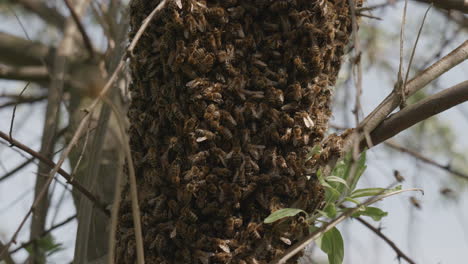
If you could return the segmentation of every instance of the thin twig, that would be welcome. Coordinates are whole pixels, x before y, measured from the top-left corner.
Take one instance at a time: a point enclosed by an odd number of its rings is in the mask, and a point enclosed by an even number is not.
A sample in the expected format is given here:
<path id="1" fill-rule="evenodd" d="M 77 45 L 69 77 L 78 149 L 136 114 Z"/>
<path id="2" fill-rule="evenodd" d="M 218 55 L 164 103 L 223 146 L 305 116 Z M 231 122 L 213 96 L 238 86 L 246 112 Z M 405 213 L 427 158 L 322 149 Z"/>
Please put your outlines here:
<path id="1" fill-rule="evenodd" d="M 406 260 L 407 262 L 411 264 L 415 264 L 416 262 L 414 261 L 405 254 L 394 242 L 381 232 L 381 229 L 373 226 L 368 222 L 362 218 L 360 217 L 356 217 L 355 219 L 357 220 L 372 231 L 378 236 L 384 240 L 395 252 L 397 256 L 398 259 L 402 258 Z"/>
<path id="2" fill-rule="evenodd" d="M 404 31 L 406 23 L 406 16 L 407 10 L 408 0 L 405 0 L 405 3 L 403 11 L 402 20 L 400 31 L 400 41 L 399 68 L 398 72 L 397 81 L 394 88 L 396 95 L 397 93 L 400 97 L 400 108 L 404 108 L 404 107 L 406 103 L 406 95 L 404 91 L 403 80 L 403 74 L 402 76 L 403 69 L 404 45 L 404 35 L 405 37 Z"/>
<path id="3" fill-rule="evenodd" d="M 19 165 L 15 168 L 4 175 L 0 177 L 0 182 L 1 182 L 7 179 L 25 167 L 32 162 L 35 158 L 33 157 L 28 159 Z"/>
<path id="4" fill-rule="evenodd" d="M 459 171 L 457 171 L 453 169 L 448 165 L 443 165 L 440 163 L 423 155 L 420 153 L 407 148 L 396 143 L 391 140 L 388 140 L 384 142 L 385 145 L 398 151 L 406 153 L 421 161 L 439 168 L 448 172 L 449 173 L 461 178 L 465 180 L 468 180 L 468 175 Z"/>
<path id="5" fill-rule="evenodd" d="M 9 134 L 10 138 L 13 138 L 12 134 L 13 130 L 14 121 L 16 112 L 17 105 L 16 103 L 13 109 L 12 116 L 10 124 Z M 22 95 L 28 87 L 30 83 L 28 82 L 22 90 L 19 95 L 20 98 Z"/>
<path id="6" fill-rule="evenodd" d="M 106 205 L 101 202 L 98 198 L 91 193 L 78 182 L 72 179 L 70 175 L 67 172 L 60 168 L 57 172 L 65 178 L 69 184 L 71 184 L 74 188 L 80 192 L 93 202 L 97 208 L 101 209 L 102 212 L 107 215 L 110 215 L 109 211 L 106 209 Z M 8 142 L 12 142 L 13 146 L 17 147 L 27 153 L 34 157 L 43 162 L 52 168 L 53 168 L 57 165 L 53 161 L 45 157 L 39 153 L 33 150 L 27 146 L 10 137 L 6 134 L 0 130 L 0 137 Z"/>
<path id="7" fill-rule="evenodd" d="M 444 73 L 456 66 L 468 58 L 468 40 L 464 42 L 457 48 L 421 72 L 414 78 L 408 82 L 405 89 L 409 97 L 422 88 L 435 79 L 436 79 Z M 392 91 L 358 126 L 361 129 L 369 131 L 373 131 L 391 112 L 397 108 L 400 102 L 398 94 Z"/>
<path id="8" fill-rule="evenodd" d="M 93 46 L 91 41 L 81 21 L 79 16 L 75 10 L 75 8 L 70 4 L 69 0 L 64 0 L 65 3 L 70 12 L 71 15 L 83 39 L 83 41 L 89 53 L 90 58 L 94 58 L 95 54 Z"/>
<path id="9" fill-rule="evenodd" d="M 402 90 L 403 88 L 402 92 L 403 96 L 406 96 L 406 92 L 405 89 L 408 79 L 411 66 L 413 61 L 417 46 L 418 43 L 427 17 L 428 13 L 432 7 L 432 4 L 430 4 L 423 17 L 417 36 L 416 40 L 414 44 L 407 69 L 406 75 L 403 83 Z"/>
<path id="10" fill-rule="evenodd" d="M 32 239 L 24 243 L 23 243 L 18 247 L 10 251 L 9 254 L 13 254 L 26 247 L 33 243 L 39 239 L 45 236 L 54 230 L 59 228 L 69 223 L 74 220 L 77 216 L 76 214 L 69 217 L 61 222 L 54 225 L 48 229 L 43 232 L 39 237 Z"/>

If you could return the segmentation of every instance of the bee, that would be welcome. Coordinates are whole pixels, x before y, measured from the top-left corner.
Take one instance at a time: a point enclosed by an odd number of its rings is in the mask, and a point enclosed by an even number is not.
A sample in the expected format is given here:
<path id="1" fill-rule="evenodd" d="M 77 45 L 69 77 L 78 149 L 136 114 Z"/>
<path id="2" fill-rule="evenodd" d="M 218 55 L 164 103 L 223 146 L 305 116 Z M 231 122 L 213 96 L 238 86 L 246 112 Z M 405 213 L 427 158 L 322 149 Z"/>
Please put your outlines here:
<path id="1" fill-rule="evenodd" d="M 155 147 L 149 147 L 145 156 L 144 159 L 151 167 L 157 167 L 158 165 L 158 153 Z"/>
<path id="2" fill-rule="evenodd" d="M 225 110 L 220 110 L 221 118 L 229 127 L 233 127 L 237 126 L 237 123 L 233 116 L 227 111 Z"/>
<path id="3" fill-rule="evenodd" d="M 297 71 L 303 74 L 308 74 L 309 72 L 305 64 L 300 57 L 297 56 L 293 59 L 293 63 Z"/>
<path id="4" fill-rule="evenodd" d="M 227 8 L 227 10 L 229 14 L 230 17 L 234 19 L 240 19 L 244 17 L 245 9 L 242 5 L 237 5 L 239 6 Z"/>
<path id="5" fill-rule="evenodd" d="M 294 125 L 293 131 L 292 142 L 294 146 L 298 146 L 301 143 L 303 143 L 302 135 L 302 130 L 300 126 L 296 125 L 295 127 Z"/>
<path id="6" fill-rule="evenodd" d="M 216 147 L 214 147 L 210 149 L 211 154 L 215 156 L 221 164 L 225 167 L 227 167 L 226 158 L 227 154 L 220 148 Z"/>
<path id="7" fill-rule="evenodd" d="M 215 58 L 213 54 L 210 53 L 205 56 L 205 57 L 200 60 L 199 59 L 198 70 L 202 73 L 208 73 L 212 68 L 215 61 Z"/>
<path id="8" fill-rule="evenodd" d="M 209 155 L 209 151 L 201 151 L 197 153 L 190 156 L 189 155 L 189 160 L 192 164 L 193 165 L 197 165 L 203 163 L 205 163 L 207 158 Z"/>
<path id="9" fill-rule="evenodd" d="M 231 140 L 233 137 L 233 135 L 231 131 L 227 128 L 223 126 L 219 125 L 216 128 L 217 132 L 221 134 L 222 135 L 224 139 L 229 140 Z"/>
<path id="10" fill-rule="evenodd" d="M 299 102 L 302 98 L 302 88 L 300 84 L 300 83 L 297 82 L 293 84 L 288 86 L 287 92 L 286 95 L 286 99 L 293 101 Z"/>
<path id="11" fill-rule="evenodd" d="M 267 102 L 271 104 L 273 106 L 278 106 L 283 105 L 284 102 L 284 98 L 283 91 L 279 89 L 273 88 L 275 87 L 268 87 L 267 90 L 266 94 L 266 98 Z"/>
<path id="12" fill-rule="evenodd" d="M 290 141 L 292 133 L 292 128 L 287 128 L 285 132 L 280 138 L 280 142 L 285 145 Z"/>
<path id="13" fill-rule="evenodd" d="M 208 130 L 202 129 L 196 129 L 195 132 L 195 134 L 197 137 L 196 141 L 199 143 L 207 140 L 210 141 L 214 140 L 216 138 L 216 134 Z"/>
<path id="14" fill-rule="evenodd" d="M 258 230 L 261 225 L 262 224 L 257 224 L 253 222 L 250 222 L 247 226 L 246 231 L 249 236 L 255 239 L 260 240 L 262 238 Z"/>
<path id="15" fill-rule="evenodd" d="M 418 209 L 421 209 L 422 208 L 421 205 L 420 201 L 413 196 L 411 196 L 410 199 L 411 204 Z"/>
<path id="16" fill-rule="evenodd" d="M 212 19 L 219 23 L 223 24 L 228 22 L 227 19 L 224 8 L 218 7 L 211 7 L 213 8 L 209 8 L 205 9 L 205 15 L 209 18 L 207 19 Z"/>
<path id="17" fill-rule="evenodd" d="M 250 183 L 245 187 L 241 190 L 243 191 L 242 195 L 242 199 L 244 200 L 250 196 L 257 188 L 257 184 L 253 182 L 251 183 Z"/>
<path id="18" fill-rule="evenodd" d="M 226 62 L 224 63 L 223 64 L 224 68 L 227 74 L 230 74 L 228 75 L 235 77 L 233 76 L 237 76 L 240 75 L 240 71 L 230 63 Z"/>
<path id="19" fill-rule="evenodd" d="M 394 170 L 394 175 L 395 179 L 399 182 L 403 182 L 405 180 L 403 176 L 402 176 L 398 170 Z"/>
<path id="20" fill-rule="evenodd" d="M 315 125 L 313 121 L 308 113 L 304 111 L 299 111 L 301 112 L 296 113 L 296 116 L 298 120 L 298 121 L 301 120 L 305 127 L 309 129 L 312 129 Z M 297 122 L 300 123 L 302 123 L 301 122 Z"/>
<path id="21" fill-rule="evenodd" d="M 221 177 L 222 178 L 228 178 L 230 177 L 232 173 L 229 169 L 225 168 L 216 167 L 211 170 L 212 173 Z"/>
<path id="22" fill-rule="evenodd" d="M 225 232 L 228 237 L 233 237 L 235 232 L 236 224 L 236 220 L 241 218 L 237 218 L 233 216 L 232 216 L 226 219 L 225 229 Z"/>
<path id="23" fill-rule="evenodd" d="M 445 196 L 448 196 L 453 195 L 454 191 L 452 189 L 445 187 L 446 188 L 442 188 L 440 191 L 441 194 Z"/>
<path id="24" fill-rule="evenodd" d="M 232 258 L 232 254 L 231 253 L 223 252 L 218 252 L 220 253 L 215 253 L 213 257 L 211 258 L 217 263 L 228 263 L 230 262 Z"/>
<path id="25" fill-rule="evenodd" d="M 234 148 L 227 154 L 226 159 L 228 159 L 230 162 L 231 167 L 236 168 L 237 168 L 243 163 L 244 159 L 244 155 L 243 155 L 241 147 L 237 146 L 236 147 L 232 147 Z"/>
<path id="26" fill-rule="evenodd" d="M 178 158 L 172 162 L 169 173 L 169 177 L 171 182 L 176 185 L 179 185 L 180 181 L 180 174 L 181 170 L 180 159 Z"/>
<path id="27" fill-rule="evenodd" d="M 188 207 L 184 207 L 181 212 L 183 219 L 184 219 L 190 222 L 194 223 L 198 221 L 198 218 L 196 214 Z"/>
<path id="28" fill-rule="evenodd" d="M 212 51 L 216 52 L 218 51 L 218 47 L 215 35 L 213 34 L 209 34 L 207 38 L 207 42 L 209 47 L 210 47 Z"/>
<path id="29" fill-rule="evenodd" d="M 170 215 L 171 213 L 174 216 L 178 214 L 180 209 L 178 204 L 177 201 L 173 200 L 169 200 L 167 204 L 168 210 Z"/>
<path id="30" fill-rule="evenodd" d="M 263 164 L 266 168 L 271 170 L 276 168 L 276 159 L 277 155 L 276 151 L 276 147 L 275 147 L 265 150 L 263 157 Z"/>
<path id="31" fill-rule="evenodd" d="M 245 172 L 249 174 L 255 174 L 259 172 L 260 170 L 260 168 L 256 162 L 252 160 L 252 158 L 248 155 L 246 156 L 245 157 Z"/>

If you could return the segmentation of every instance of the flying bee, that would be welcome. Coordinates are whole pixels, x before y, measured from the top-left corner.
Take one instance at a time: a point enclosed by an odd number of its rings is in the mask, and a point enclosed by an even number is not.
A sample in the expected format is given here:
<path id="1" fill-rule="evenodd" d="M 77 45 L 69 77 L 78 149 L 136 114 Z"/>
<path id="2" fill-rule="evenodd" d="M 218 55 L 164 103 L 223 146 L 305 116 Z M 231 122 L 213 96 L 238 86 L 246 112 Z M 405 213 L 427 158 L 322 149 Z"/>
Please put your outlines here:
<path id="1" fill-rule="evenodd" d="M 420 201 L 413 196 L 411 196 L 410 199 L 411 204 L 418 209 L 421 209 L 422 208 L 421 205 Z"/>
<path id="2" fill-rule="evenodd" d="M 261 225 L 262 224 L 257 224 L 253 222 L 250 222 L 247 226 L 247 227 L 246 231 L 249 236 L 255 239 L 260 240 L 262 238 L 258 230 Z"/>

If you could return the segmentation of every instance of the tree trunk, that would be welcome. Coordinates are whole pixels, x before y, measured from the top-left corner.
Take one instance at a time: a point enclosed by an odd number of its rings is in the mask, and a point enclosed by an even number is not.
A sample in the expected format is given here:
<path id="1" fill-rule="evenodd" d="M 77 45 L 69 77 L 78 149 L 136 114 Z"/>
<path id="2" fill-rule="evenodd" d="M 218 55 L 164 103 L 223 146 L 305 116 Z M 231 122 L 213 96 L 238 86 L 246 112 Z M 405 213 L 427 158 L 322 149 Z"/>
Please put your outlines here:
<path id="1" fill-rule="evenodd" d="M 262 222 L 271 212 L 288 207 L 300 208 L 310 213 L 319 206 L 323 198 L 323 190 L 314 175 L 317 166 L 328 159 L 327 154 L 307 158 L 310 148 L 322 142 L 331 113 L 330 106 L 331 87 L 335 83 L 341 59 L 351 31 L 351 21 L 348 0 L 290 0 L 286 1 L 244 0 L 205 1 L 183 0 L 181 9 L 172 0 L 152 23 L 140 41 L 131 60 L 133 82 L 131 86 L 132 102 L 129 110 L 131 147 L 136 169 L 143 230 L 146 263 L 266 263 L 279 256 L 293 243 L 309 232 L 303 216 L 286 219 L 274 225 L 267 225 Z M 117 263 L 135 263 L 136 255 L 129 191 L 126 187 L 121 207 L 117 240 Z M 159 1 L 133 0 L 130 6 L 131 38 Z"/>

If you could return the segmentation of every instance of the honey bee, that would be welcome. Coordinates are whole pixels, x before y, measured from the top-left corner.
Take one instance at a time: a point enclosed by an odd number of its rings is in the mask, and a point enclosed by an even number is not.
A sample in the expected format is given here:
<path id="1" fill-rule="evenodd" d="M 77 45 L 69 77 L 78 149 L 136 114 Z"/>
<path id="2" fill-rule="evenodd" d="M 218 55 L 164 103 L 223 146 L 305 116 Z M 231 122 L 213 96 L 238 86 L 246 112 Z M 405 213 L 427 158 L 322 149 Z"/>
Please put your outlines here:
<path id="1" fill-rule="evenodd" d="M 158 165 L 158 153 L 155 147 L 149 147 L 145 156 L 144 159 L 149 165 L 153 167 L 157 167 Z"/>
<path id="2" fill-rule="evenodd" d="M 194 223 L 198 221 L 198 218 L 196 214 L 188 207 L 184 207 L 181 212 L 183 219 L 184 219 L 190 222 Z"/>
<path id="3" fill-rule="evenodd" d="M 288 86 L 288 89 L 286 95 L 286 99 L 293 101 L 299 102 L 302 98 L 302 89 L 301 85 L 297 82 L 293 84 Z"/>
<path id="4" fill-rule="evenodd" d="M 225 167 L 227 167 L 226 161 L 226 157 L 227 155 L 222 149 L 217 147 L 214 147 L 210 149 L 211 154 L 215 156 L 221 164 Z"/>
<path id="5" fill-rule="evenodd" d="M 283 91 L 279 89 L 277 89 L 273 87 L 268 87 L 267 89 L 266 98 L 267 102 L 274 106 L 279 106 L 283 105 L 284 101 L 284 98 Z"/>
<path id="6" fill-rule="evenodd" d="M 223 24 L 227 23 L 227 16 L 226 16 L 224 8 L 218 7 L 211 7 L 213 8 L 209 8 L 205 9 L 205 15 L 209 18 L 207 19 L 212 19 L 219 23 Z"/>
<path id="7" fill-rule="evenodd" d="M 242 195 L 242 199 L 244 199 L 244 200 L 250 196 L 257 188 L 257 184 L 253 182 L 251 183 L 249 183 L 246 187 L 242 189 L 243 191 Z"/>
<path id="8" fill-rule="evenodd" d="M 280 142 L 285 145 L 285 144 L 289 143 L 289 142 L 291 138 L 292 132 L 292 128 L 287 128 L 285 132 L 280 138 Z"/>
<path id="9" fill-rule="evenodd" d="M 302 130 L 300 126 L 296 125 L 293 129 L 293 133 L 292 142 L 294 146 L 298 146 L 301 143 L 303 143 L 302 136 Z"/>
<path id="10" fill-rule="evenodd" d="M 220 253 L 215 253 L 213 257 L 211 258 L 217 263 L 229 263 L 232 258 L 232 254 L 231 253 L 223 252 L 218 252 Z"/>
<path id="11" fill-rule="evenodd" d="M 303 123 L 306 128 L 311 129 L 315 126 L 314 122 L 313 121 L 308 113 L 304 111 L 301 111 L 296 114 L 298 121 L 303 121 L 297 123 Z"/>
<path id="12" fill-rule="evenodd" d="M 226 159 L 230 161 L 230 166 L 234 168 L 238 168 L 243 162 L 244 160 L 244 156 L 242 153 L 241 147 L 237 146 L 236 147 L 232 147 L 234 148 L 227 154 Z"/>
<path id="13" fill-rule="evenodd" d="M 405 180 L 403 176 L 402 176 L 398 170 L 395 170 L 393 171 L 395 179 L 399 182 L 403 182 Z"/>
<path id="14" fill-rule="evenodd" d="M 180 209 L 178 203 L 174 200 L 169 200 L 167 204 L 168 209 L 169 213 L 170 214 L 174 216 L 178 214 Z"/>
<path id="15" fill-rule="evenodd" d="M 261 225 L 262 224 L 253 223 L 255 222 L 250 222 L 247 226 L 246 231 L 249 236 L 255 239 L 260 240 L 262 238 L 258 230 Z"/>
<path id="16" fill-rule="evenodd" d="M 201 151 L 193 155 L 189 156 L 189 159 L 193 166 L 194 165 L 199 165 L 197 164 L 205 163 L 207 158 L 209 155 L 209 151 Z"/>
<path id="17" fill-rule="evenodd" d="M 229 178 L 231 175 L 232 174 L 230 170 L 226 168 L 225 168 L 216 167 L 211 170 L 212 173 L 221 177 L 222 178 Z"/>
<path id="18" fill-rule="evenodd" d="M 260 168 L 256 162 L 252 160 L 252 158 L 248 155 L 246 156 L 245 157 L 245 172 L 249 174 L 258 173 L 260 170 Z"/>
<path id="19" fill-rule="evenodd" d="M 170 181 L 174 184 L 179 185 L 180 181 L 180 173 L 181 171 L 180 160 L 178 157 L 177 159 L 173 161 L 170 168 L 169 175 Z"/>
<path id="20" fill-rule="evenodd" d="M 220 110 L 221 118 L 229 127 L 233 127 L 237 126 L 237 122 L 236 121 L 233 117 L 228 111 L 224 110 Z"/>
<path id="21" fill-rule="evenodd" d="M 421 205 L 420 201 L 413 196 L 411 196 L 410 199 L 411 204 L 418 209 L 421 209 L 422 208 Z"/>
<path id="22" fill-rule="evenodd" d="M 239 19 L 244 17 L 245 9 L 242 5 L 237 5 L 239 6 L 227 8 L 228 13 L 229 11 L 229 16 L 233 19 Z"/>
<path id="23" fill-rule="evenodd" d="M 195 134 L 197 137 L 196 141 L 199 143 L 207 140 L 210 141 L 214 140 L 216 138 L 216 134 L 208 130 L 202 129 L 196 129 L 195 132 Z"/>
<path id="24" fill-rule="evenodd" d="M 231 140 L 233 137 L 233 135 L 231 131 L 227 128 L 223 126 L 219 125 L 216 128 L 217 131 L 222 135 L 224 139 L 229 140 Z"/>
<path id="25" fill-rule="evenodd" d="M 305 64 L 300 57 L 296 56 L 293 60 L 293 63 L 298 72 L 299 72 L 303 74 L 308 74 L 309 70 L 307 68 Z"/>

